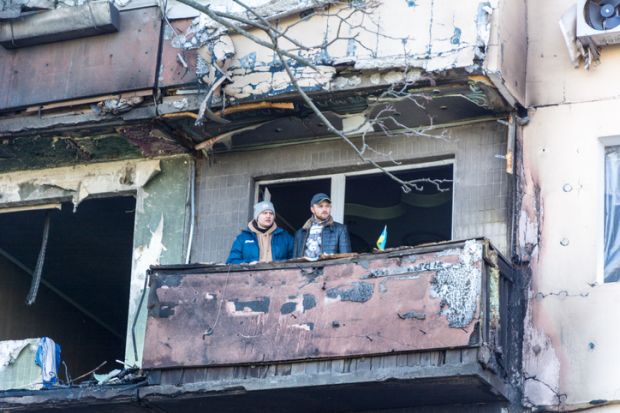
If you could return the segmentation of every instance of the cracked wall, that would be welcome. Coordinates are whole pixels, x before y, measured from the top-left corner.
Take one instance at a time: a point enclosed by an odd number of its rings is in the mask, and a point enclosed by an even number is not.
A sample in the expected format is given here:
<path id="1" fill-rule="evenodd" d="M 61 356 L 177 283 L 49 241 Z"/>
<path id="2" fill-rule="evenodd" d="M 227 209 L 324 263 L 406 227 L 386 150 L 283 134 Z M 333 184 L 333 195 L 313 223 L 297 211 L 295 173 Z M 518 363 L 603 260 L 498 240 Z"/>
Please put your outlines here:
<path id="1" fill-rule="evenodd" d="M 573 68 L 558 23 L 563 13 L 576 2 L 568 0 L 537 2 L 528 0 L 528 31 L 527 100 L 531 122 L 523 128 L 521 190 L 519 197 L 522 204 L 518 213 L 517 254 L 529 264 L 532 278 L 528 294 L 528 306 L 525 324 L 523 356 L 525 383 L 525 401 L 531 405 L 552 409 L 593 408 L 599 404 L 616 404 L 620 399 L 620 383 L 617 378 L 617 367 L 620 363 L 617 347 L 620 335 L 615 327 L 620 319 L 620 283 L 603 283 L 604 145 L 620 143 L 620 129 L 616 123 L 619 89 L 616 80 L 620 51 L 619 47 L 609 46 L 601 49 L 601 63 L 587 70 Z"/>

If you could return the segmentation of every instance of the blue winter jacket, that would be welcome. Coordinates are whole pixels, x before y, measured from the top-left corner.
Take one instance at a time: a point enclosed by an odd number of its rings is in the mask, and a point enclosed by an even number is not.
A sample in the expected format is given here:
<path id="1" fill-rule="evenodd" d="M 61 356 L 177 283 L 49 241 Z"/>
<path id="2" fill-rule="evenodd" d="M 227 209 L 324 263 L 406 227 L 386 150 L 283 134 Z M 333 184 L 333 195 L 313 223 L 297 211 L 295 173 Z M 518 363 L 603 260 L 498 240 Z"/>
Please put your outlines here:
<path id="1" fill-rule="evenodd" d="M 226 262 L 228 264 L 248 263 L 254 261 L 258 261 L 260 256 L 259 251 L 258 239 L 255 233 L 246 228 L 242 230 L 233 243 L 229 256 Z M 292 258 L 294 245 L 293 238 L 289 233 L 281 228 L 277 228 L 272 234 L 271 242 L 272 252 L 272 257 L 273 261 L 280 261 Z"/>

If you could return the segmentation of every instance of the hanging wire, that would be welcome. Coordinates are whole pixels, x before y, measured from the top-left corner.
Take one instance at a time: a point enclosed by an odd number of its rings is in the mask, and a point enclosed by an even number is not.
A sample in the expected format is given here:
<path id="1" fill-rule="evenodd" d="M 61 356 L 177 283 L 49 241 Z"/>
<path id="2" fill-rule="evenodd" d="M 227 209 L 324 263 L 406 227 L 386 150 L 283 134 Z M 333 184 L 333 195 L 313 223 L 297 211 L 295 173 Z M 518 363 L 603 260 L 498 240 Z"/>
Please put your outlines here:
<path id="1" fill-rule="evenodd" d="M 149 271 L 147 271 L 145 275 L 144 283 L 140 299 L 133 319 L 131 331 L 132 337 L 132 341 L 134 356 L 134 362 L 137 363 L 138 361 L 138 352 L 136 340 L 136 326 L 138 319 L 144 300 L 147 290 L 149 279 Z"/>

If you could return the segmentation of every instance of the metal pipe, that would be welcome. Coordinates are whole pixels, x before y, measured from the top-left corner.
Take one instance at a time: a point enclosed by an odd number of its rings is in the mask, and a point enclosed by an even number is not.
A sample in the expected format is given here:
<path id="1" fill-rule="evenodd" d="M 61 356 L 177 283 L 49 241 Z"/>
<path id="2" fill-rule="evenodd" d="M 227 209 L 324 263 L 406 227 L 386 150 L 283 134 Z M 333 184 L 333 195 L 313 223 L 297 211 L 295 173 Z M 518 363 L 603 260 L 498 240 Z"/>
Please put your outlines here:
<path id="1" fill-rule="evenodd" d="M 26 303 L 29 307 L 35 302 L 42 277 L 43 266 L 47 249 L 47 245 L 49 237 L 49 233 L 51 218 L 50 210 L 47 210 L 45 218 L 42 239 L 38 256 L 34 272 L 32 275 L 31 287 L 26 299 Z"/>

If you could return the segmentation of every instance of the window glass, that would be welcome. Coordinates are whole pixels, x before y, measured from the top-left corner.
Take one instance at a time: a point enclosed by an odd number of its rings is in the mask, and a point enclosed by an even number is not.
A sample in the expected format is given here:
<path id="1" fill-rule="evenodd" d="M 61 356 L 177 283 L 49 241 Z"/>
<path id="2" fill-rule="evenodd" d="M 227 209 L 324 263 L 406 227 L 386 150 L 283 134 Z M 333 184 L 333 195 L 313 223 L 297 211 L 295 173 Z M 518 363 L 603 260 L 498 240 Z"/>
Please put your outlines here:
<path id="1" fill-rule="evenodd" d="M 604 278 L 604 282 L 616 282 L 620 280 L 620 146 L 616 146 L 606 148 L 605 163 L 605 209 L 604 218 L 605 222 L 604 263 L 605 263 Z"/>

